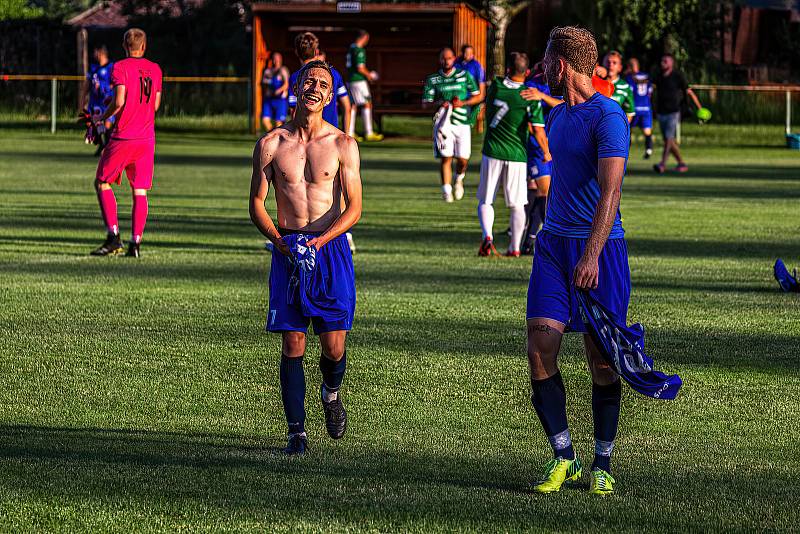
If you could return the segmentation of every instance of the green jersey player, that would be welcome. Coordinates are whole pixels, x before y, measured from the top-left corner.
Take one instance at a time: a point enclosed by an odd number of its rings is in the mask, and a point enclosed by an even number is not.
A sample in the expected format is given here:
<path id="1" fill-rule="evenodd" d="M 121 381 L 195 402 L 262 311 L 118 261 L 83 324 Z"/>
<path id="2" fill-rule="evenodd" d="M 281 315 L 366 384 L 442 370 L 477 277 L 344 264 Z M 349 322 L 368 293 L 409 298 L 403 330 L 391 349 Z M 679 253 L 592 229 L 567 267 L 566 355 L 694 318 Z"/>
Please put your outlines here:
<path id="1" fill-rule="evenodd" d="M 492 231 L 494 216 L 493 202 L 499 185 L 503 184 L 506 204 L 510 211 L 511 239 L 506 256 L 520 257 L 520 247 L 525 227 L 527 196 L 527 149 L 530 126 L 534 128 L 537 137 L 543 134 L 544 124 L 543 112 L 540 100 L 528 101 L 521 93 L 526 88 L 524 83 L 529 71 L 529 60 L 525 53 L 513 52 L 511 56 L 511 65 L 505 78 L 496 77 L 487 91 L 486 104 L 486 132 L 483 145 L 478 192 L 478 215 L 483 234 L 483 239 L 478 255 L 483 256 L 496 255 Z"/>
<path id="2" fill-rule="evenodd" d="M 628 118 L 630 123 L 636 115 L 633 90 L 630 85 L 621 75 L 623 69 L 622 56 L 618 51 L 610 51 L 605 57 L 603 62 L 608 72 L 607 80 L 615 86 L 611 98 L 621 105 Z"/>
<path id="3" fill-rule="evenodd" d="M 377 81 L 379 75 L 374 71 L 370 71 L 366 66 L 366 52 L 365 48 L 369 41 L 369 33 L 364 30 L 358 30 L 356 39 L 350 46 L 346 55 L 346 66 L 348 78 L 348 88 L 352 102 L 348 132 L 352 137 L 356 137 L 355 130 L 356 115 L 357 109 L 361 108 L 366 141 L 380 141 L 384 136 L 373 132 L 372 117 L 372 106 L 369 82 Z"/>
<path id="4" fill-rule="evenodd" d="M 447 202 L 463 199 L 464 189 L 463 183 L 471 150 L 471 108 L 481 102 L 481 94 L 479 86 L 471 74 L 455 67 L 456 56 L 451 48 L 444 48 L 440 53 L 440 70 L 426 78 L 423 89 L 423 107 L 437 106 L 438 110 L 435 115 L 433 135 L 435 156 L 441 160 L 442 197 Z M 452 161 L 455 157 L 456 163 L 456 174 L 455 189 L 452 184 Z"/>

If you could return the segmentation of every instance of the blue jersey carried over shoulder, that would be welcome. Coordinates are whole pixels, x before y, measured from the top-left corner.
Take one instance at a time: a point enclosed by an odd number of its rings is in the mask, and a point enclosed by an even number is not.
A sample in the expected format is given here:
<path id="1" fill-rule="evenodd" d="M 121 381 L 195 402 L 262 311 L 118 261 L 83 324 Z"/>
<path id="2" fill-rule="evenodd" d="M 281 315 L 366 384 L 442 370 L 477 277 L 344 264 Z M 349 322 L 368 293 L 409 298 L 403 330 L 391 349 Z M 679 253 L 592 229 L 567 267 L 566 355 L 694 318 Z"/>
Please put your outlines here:
<path id="1" fill-rule="evenodd" d="M 91 64 L 87 75 L 87 79 L 89 83 L 89 102 L 90 106 L 98 106 L 105 107 L 105 101 L 111 97 L 113 92 L 111 81 L 111 74 L 114 64 L 110 62 L 104 65 Z"/>
<path id="2" fill-rule="evenodd" d="M 486 76 L 485 71 L 480 62 L 474 59 L 467 61 L 463 60 L 463 58 L 458 58 L 455 64 L 455 67 L 470 73 L 478 84 L 486 83 Z"/>
<path id="3" fill-rule="evenodd" d="M 630 130 L 626 114 L 615 101 L 598 93 L 596 93 L 583 103 L 573 106 L 563 104 L 552 109 L 547 122 L 546 130 L 552 161 L 552 180 L 548 199 L 544 230 L 563 237 L 585 239 L 590 235 L 592 222 L 600 197 L 600 188 L 597 178 L 599 158 L 621 157 L 627 160 L 630 140 Z M 624 234 L 618 209 L 609 239 L 622 238 Z"/>
<path id="4" fill-rule="evenodd" d="M 333 86 L 332 90 L 334 95 L 331 101 L 323 110 L 323 120 L 339 128 L 338 103 L 338 99 L 348 95 L 347 89 L 340 74 L 335 68 L 331 67 L 333 79 Z M 289 80 L 288 101 L 289 107 L 295 107 L 297 103 L 297 98 L 294 92 L 294 87 L 300 71 L 299 70 L 292 73 Z"/>
<path id="5" fill-rule="evenodd" d="M 634 105 L 636 111 L 647 111 L 651 110 L 651 98 L 653 90 L 653 86 L 648 74 L 643 72 L 639 72 L 627 76 L 626 79 L 632 89 L 634 97 Z"/>

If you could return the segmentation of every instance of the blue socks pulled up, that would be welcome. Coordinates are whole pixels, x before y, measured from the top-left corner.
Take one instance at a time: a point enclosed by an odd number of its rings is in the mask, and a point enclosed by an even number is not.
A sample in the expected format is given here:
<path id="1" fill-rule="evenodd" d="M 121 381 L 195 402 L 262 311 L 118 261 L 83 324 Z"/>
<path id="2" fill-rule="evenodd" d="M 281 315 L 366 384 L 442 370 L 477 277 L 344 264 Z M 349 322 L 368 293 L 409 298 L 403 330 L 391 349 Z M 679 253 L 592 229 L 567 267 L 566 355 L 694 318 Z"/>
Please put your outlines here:
<path id="1" fill-rule="evenodd" d="M 619 379 L 615 382 L 604 386 L 593 384 L 592 389 L 592 408 L 594 425 L 595 447 L 595 454 L 592 469 L 597 468 L 610 472 L 610 458 L 617 432 L 620 412 L 621 394 L 621 383 Z"/>
<path id="2" fill-rule="evenodd" d="M 531 379 L 532 393 L 531 400 L 554 452 L 554 456 L 572 460 L 575 456 L 568 427 L 566 412 L 566 398 L 565 389 L 560 372 L 544 380 Z"/>
<path id="3" fill-rule="evenodd" d="M 281 393 L 289 434 L 301 433 L 305 431 L 304 426 L 306 415 L 304 405 L 306 390 L 306 385 L 303 367 L 303 357 L 288 357 L 282 354 L 280 366 L 280 375 Z"/>

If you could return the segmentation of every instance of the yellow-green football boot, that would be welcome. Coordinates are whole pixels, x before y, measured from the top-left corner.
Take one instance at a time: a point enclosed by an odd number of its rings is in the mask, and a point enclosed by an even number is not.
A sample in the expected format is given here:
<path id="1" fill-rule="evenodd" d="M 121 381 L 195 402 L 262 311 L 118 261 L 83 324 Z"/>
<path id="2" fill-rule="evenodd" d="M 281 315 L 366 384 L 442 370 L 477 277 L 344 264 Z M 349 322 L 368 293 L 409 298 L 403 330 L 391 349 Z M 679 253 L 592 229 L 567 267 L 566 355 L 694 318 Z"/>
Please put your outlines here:
<path id="1" fill-rule="evenodd" d="M 535 483 L 533 487 L 534 491 L 540 493 L 549 493 L 559 491 L 565 482 L 573 482 L 578 480 L 582 473 L 582 467 L 580 461 L 576 458 L 573 460 L 569 460 L 559 457 L 551 460 L 545 465 L 545 473 L 542 479 Z"/>
<path id="2" fill-rule="evenodd" d="M 614 488 L 615 480 L 611 475 L 611 474 L 604 470 L 599 468 L 595 468 L 591 472 L 589 493 L 596 495 L 608 495 L 614 493 Z"/>

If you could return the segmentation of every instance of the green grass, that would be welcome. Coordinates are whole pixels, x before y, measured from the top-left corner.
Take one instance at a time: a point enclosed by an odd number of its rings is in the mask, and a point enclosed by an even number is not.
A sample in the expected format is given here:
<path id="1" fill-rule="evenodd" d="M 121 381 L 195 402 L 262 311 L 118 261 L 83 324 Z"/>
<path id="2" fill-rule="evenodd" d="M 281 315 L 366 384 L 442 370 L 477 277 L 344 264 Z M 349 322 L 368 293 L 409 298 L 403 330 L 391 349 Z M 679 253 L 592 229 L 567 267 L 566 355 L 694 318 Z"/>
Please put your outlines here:
<path id="1" fill-rule="evenodd" d="M 676 402 L 652 401 L 624 389 L 620 432 L 613 462 L 620 493 L 604 500 L 588 496 L 584 487 L 541 498 L 527 490 L 548 457 L 548 446 L 530 404 L 525 354 L 524 309 L 531 260 L 486 261 L 475 256 L 479 240 L 474 201 L 478 156 L 472 157 L 466 200 L 453 205 L 442 204 L 428 141 L 397 138 L 362 147 L 365 211 L 357 230 L 358 310 L 349 343 L 345 396 L 351 420 L 347 438 L 335 443 L 326 438 L 317 393 L 319 344 L 311 340 L 307 360 L 310 455 L 290 460 L 277 454 L 285 433 L 278 383 L 279 338 L 263 333 L 267 298 L 268 255 L 247 214 L 251 136 L 168 131 L 159 137 L 155 185 L 141 261 L 86 256 L 104 238 L 91 183 L 96 163 L 75 131 L 56 134 L 20 129 L 0 131 L 0 474 L 0 529 L 4 531 L 58 530 L 413 531 L 579 531 L 796 530 L 799 517 L 800 427 L 800 298 L 778 292 L 770 270 L 776 256 L 800 264 L 800 234 L 797 229 L 800 194 L 800 153 L 784 150 L 782 128 L 704 126 L 684 129 L 690 174 L 653 176 L 635 144 L 621 203 L 631 254 L 633 293 L 629 319 L 647 325 L 649 350 L 664 371 L 680 373 L 686 383 Z M 592 449 L 590 383 L 579 338 L 568 336 L 560 359 L 568 390 L 569 416 L 579 455 L 589 463 Z M 124 232 L 128 233 L 130 200 L 125 188 L 116 188 Z M 424 121 L 402 126 L 426 138 Z M 497 231 L 504 229 L 507 211 L 498 208 Z"/>

